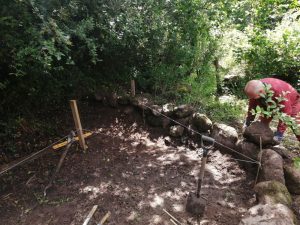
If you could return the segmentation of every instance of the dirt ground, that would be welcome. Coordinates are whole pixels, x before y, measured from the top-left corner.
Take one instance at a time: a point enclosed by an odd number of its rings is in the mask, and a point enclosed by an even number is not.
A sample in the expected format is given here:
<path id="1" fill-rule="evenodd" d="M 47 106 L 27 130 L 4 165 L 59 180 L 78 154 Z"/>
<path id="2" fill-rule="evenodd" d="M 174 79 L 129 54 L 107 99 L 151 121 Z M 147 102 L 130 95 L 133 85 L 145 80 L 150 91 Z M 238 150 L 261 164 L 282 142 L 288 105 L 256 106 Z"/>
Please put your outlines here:
<path id="1" fill-rule="evenodd" d="M 46 197 L 43 196 L 43 189 L 47 184 L 51 175 L 57 164 L 62 151 L 52 152 L 32 162 L 13 170 L 0 178 L 2 189 L 0 193 L 0 218 L 1 224 L 11 225 L 22 224 L 40 225 L 61 224 L 82 224 L 94 204 L 99 206 L 90 224 L 96 224 L 108 211 L 112 212 L 110 219 L 106 224 L 110 225 L 121 224 L 172 224 L 169 216 L 163 211 L 166 209 L 183 224 L 236 225 L 250 207 L 255 204 L 255 198 L 253 190 L 253 177 L 249 177 L 236 161 L 231 156 L 221 153 L 217 150 L 210 151 L 203 184 L 202 194 L 207 200 L 206 209 L 203 217 L 198 220 L 185 212 L 185 204 L 188 193 L 196 190 L 196 180 L 200 167 L 201 149 L 191 149 L 184 145 L 166 144 L 164 139 L 168 134 L 161 129 L 149 127 L 143 123 L 143 119 L 139 113 L 133 112 L 128 115 L 124 113 L 124 108 L 114 109 L 97 105 L 92 105 L 86 110 L 79 106 L 83 127 L 92 130 L 101 128 L 101 133 L 88 139 L 89 150 L 84 154 L 76 144 L 72 146 L 56 179 L 54 186 L 50 188 Z M 63 126 L 66 131 L 73 128 L 71 113 Z"/>

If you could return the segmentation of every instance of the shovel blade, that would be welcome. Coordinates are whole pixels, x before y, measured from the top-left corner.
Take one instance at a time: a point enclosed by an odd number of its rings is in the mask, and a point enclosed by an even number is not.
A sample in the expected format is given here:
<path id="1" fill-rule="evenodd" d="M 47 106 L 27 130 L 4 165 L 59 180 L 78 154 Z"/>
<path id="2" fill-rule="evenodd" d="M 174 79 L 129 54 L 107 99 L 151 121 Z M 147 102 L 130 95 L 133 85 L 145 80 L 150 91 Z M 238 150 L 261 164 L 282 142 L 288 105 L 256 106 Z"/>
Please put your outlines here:
<path id="1" fill-rule="evenodd" d="M 206 204 L 206 200 L 200 197 L 198 198 L 196 194 L 194 193 L 189 193 L 189 194 L 187 198 L 186 207 L 186 211 L 191 214 L 195 216 L 200 216 L 202 217 L 204 213 Z"/>

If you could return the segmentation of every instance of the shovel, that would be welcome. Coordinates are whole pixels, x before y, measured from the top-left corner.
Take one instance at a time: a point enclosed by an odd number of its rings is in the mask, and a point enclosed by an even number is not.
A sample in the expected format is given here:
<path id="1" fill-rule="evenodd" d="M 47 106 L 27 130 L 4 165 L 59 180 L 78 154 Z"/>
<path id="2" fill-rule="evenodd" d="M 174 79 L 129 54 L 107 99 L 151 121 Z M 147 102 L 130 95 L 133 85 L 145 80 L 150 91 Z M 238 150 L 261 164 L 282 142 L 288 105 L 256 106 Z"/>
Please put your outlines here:
<path id="1" fill-rule="evenodd" d="M 204 147 L 201 139 L 201 143 L 203 150 L 203 156 L 201 162 L 200 174 L 199 175 L 197 187 L 197 191 L 196 193 L 190 192 L 192 193 L 189 193 L 186 204 L 186 211 L 196 216 L 203 216 L 205 209 L 206 204 L 206 200 L 205 198 L 200 196 L 200 192 L 202 183 L 204 176 L 206 161 L 207 161 L 208 149 Z M 214 141 L 213 139 L 209 138 L 209 141 L 213 140 Z M 207 138 L 205 137 L 206 138 L 201 138 L 204 140 Z"/>

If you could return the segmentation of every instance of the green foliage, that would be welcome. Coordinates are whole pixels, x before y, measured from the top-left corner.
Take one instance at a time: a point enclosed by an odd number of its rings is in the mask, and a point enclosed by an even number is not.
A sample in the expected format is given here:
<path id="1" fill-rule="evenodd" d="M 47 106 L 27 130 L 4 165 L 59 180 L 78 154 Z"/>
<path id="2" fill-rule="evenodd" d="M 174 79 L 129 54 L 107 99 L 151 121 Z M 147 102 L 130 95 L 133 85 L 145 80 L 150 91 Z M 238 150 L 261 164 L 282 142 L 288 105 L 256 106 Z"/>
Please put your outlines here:
<path id="1" fill-rule="evenodd" d="M 295 167 L 300 168 L 300 157 L 297 157 L 293 158 L 293 160 Z"/>
<path id="2" fill-rule="evenodd" d="M 112 82 L 121 84 L 129 80 L 132 76 L 136 76 L 142 89 L 149 90 L 149 86 L 156 90 L 166 90 L 194 71 L 201 69 L 210 63 L 211 57 L 209 53 L 213 48 L 207 15 L 204 10 L 198 7 L 200 1 L 193 0 L 159 1 L 148 0 L 140 1 L 108 1 L 104 0 L 90 1 L 80 1 L 76 0 L 62 1 L 55 0 L 47 1 L 41 0 L 3 1 L 0 13 L 0 27 L 4 34 L 0 41 L 5 44 L 0 50 L 0 73 L 5 75 L 0 82 L 0 93 L 2 101 L 0 107 L 2 112 L 10 113 L 17 110 L 33 108 L 39 105 L 50 104 L 54 106 L 69 97 L 87 94 L 97 87 L 96 82 Z M 83 85 L 86 91 L 77 92 L 78 88 L 84 91 Z"/>
<path id="3" fill-rule="evenodd" d="M 245 60 L 247 64 L 247 71 L 250 76 L 255 77 L 260 76 L 258 75 L 269 76 L 275 74 L 280 78 L 290 81 L 292 84 L 297 85 L 300 73 L 300 57 L 299 59 L 300 51 L 299 45 L 300 37 L 300 12 L 298 8 L 287 11 L 287 12 L 279 18 L 282 18 L 270 29 L 260 31 L 261 27 L 256 27 L 255 29 L 249 30 L 248 34 L 250 38 L 250 44 L 249 48 L 240 49 L 239 56 L 239 60 Z"/>
<path id="4" fill-rule="evenodd" d="M 266 85 L 265 89 L 265 93 L 261 93 L 260 95 L 266 105 L 265 107 L 257 106 L 256 109 L 252 109 L 251 113 L 254 115 L 263 116 L 261 117 L 271 118 L 271 117 L 275 119 L 280 120 L 293 130 L 295 132 L 298 134 L 299 130 L 300 129 L 298 124 L 297 123 L 296 119 L 282 112 L 282 110 L 285 106 L 281 102 L 288 100 L 284 97 L 289 93 L 283 92 L 281 96 L 275 97 L 274 95 L 274 91 L 271 90 L 271 85 Z"/>
<path id="5" fill-rule="evenodd" d="M 181 86 L 178 87 L 185 89 L 177 92 L 179 94 L 178 99 L 183 103 L 188 103 L 194 105 L 201 112 L 207 115 L 214 121 L 226 123 L 233 123 L 238 121 L 242 117 L 244 113 L 241 109 L 244 107 L 244 103 L 235 99 L 222 102 L 215 97 L 216 89 L 216 80 L 214 74 L 208 69 L 205 74 L 199 75 L 194 73 L 183 81 Z"/>
<path id="6" fill-rule="evenodd" d="M 285 76 L 296 84 L 299 76 L 299 40 L 299 5 L 297 0 L 260 0 L 256 1 L 248 0 L 182 0 L 166 1 L 144 0 L 139 1 L 95 0 L 91 1 L 75 0 L 10 0 L 12 1 L 0 0 L 0 28 L 2 32 L 0 39 L 1 46 L 0 51 L 0 112 L 1 122 L 4 127 L 10 126 L 8 118 L 12 121 L 47 111 L 51 108 L 58 108 L 70 98 L 79 98 L 90 94 L 104 85 L 111 86 L 128 85 L 128 81 L 135 77 L 138 90 L 152 92 L 157 96 L 198 105 L 202 110 L 206 110 L 217 120 L 230 120 L 240 115 L 239 104 L 221 103 L 215 99 L 217 81 L 226 74 L 246 74 L 245 79 L 237 82 L 234 88 L 239 90 L 243 83 L 252 77 L 267 76 L 274 73 Z M 217 69 L 215 62 L 220 62 L 220 69 Z M 6 133 L 3 137 L 11 134 Z"/>

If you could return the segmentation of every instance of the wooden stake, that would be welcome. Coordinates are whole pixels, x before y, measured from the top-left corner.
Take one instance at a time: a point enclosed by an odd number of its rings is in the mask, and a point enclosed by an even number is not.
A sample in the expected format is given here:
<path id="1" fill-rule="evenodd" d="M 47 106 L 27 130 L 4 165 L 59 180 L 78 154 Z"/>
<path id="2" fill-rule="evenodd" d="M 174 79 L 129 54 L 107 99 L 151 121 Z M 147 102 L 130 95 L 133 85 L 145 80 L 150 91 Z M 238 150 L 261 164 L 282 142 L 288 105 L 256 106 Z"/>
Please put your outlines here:
<path id="1" fill-rule="evenodd" d="M 73 117 L 75 124 L 76 129 L 79 137 L 79 142 L 81 147 L 85 152 L 87 148 L 87 146 L 85 143 L 85 140 L 83 135 L 82 128 L 81 124 L 78 110 L 76 100 L 70 100 L 70 104 L 72 111 Z"/>
<path id="2" fill-rule="evenodd" d="M 164 212 L 169 215 L 172 219 L 173 220 L 180 225 L 181 225 L 180 221 L 178 220 L 173 216 L 165 209 L 163 209 Z"/>
<path id="3" fill-rule="evenodd" d="M 94 205 L 90 212 L 89 213 L 83 224 L 83 225 L 87 225 L 88 224 L 90 220 L 93 216 L 98 206 L 99 205 Z"/>
<path id="4" fill-rule="evenodd" d="M 103 225 L 110 216 L 111 214 L 110 210 L 109 213 L 108 211 L 105 215 L 97 225 Z"/>
<path id="5" fill-rule="evenodd" d="M 131 96 L 134 97 L 135 97 L 136 92 L 135 91 L 135 80 L 132 79 L 131 82 Z"/>
<path id="6" fill-rule="evenodd" d="M 258 166 L 255 180 L 254 185 L 254 187 L 257 183 L 259 175 L 259 172 L 261 168 L 261 164 L 262 154 L 262 139 L 260 135 L 260 150 L 258 155 L 259 159 L 259 163 Z"/>

